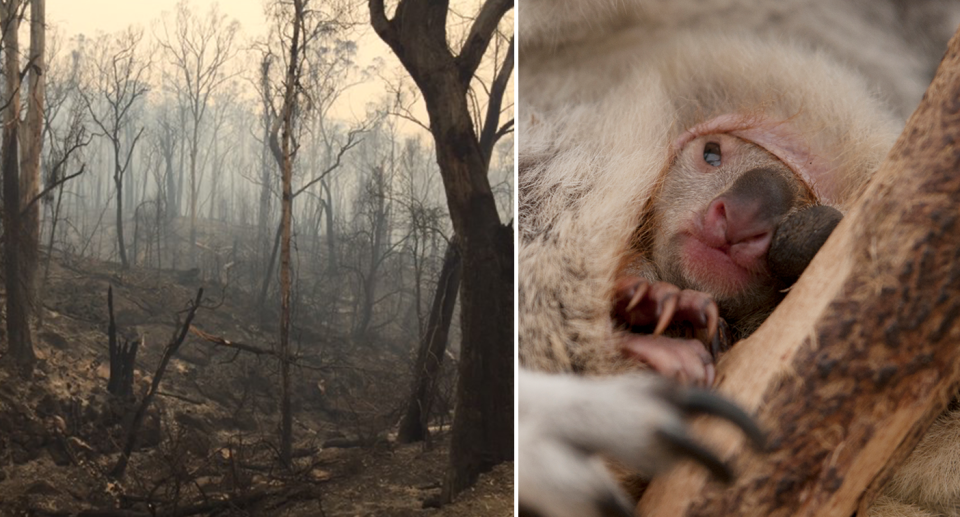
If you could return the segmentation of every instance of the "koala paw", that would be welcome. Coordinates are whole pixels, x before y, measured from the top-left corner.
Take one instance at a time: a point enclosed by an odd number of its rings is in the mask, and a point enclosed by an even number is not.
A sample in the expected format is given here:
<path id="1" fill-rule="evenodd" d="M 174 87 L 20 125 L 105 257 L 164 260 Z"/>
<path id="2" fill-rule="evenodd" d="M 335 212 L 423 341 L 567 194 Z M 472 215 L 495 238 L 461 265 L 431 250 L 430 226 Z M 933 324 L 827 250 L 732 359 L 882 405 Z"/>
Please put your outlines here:
<path id="1" fill-rule="evenodd" d="M 616 281 L 612 318 L 632 331 L 620 335 L 620 348 L 623 355 L 648 366 L 658 373 L 684 384 L 708 386 L 713 383 L 715 375 L 713 363 L 723 351 L 729 348 L 731 339 L 729 330 L 719 313 L 717 305 L 709 295 L 698 291 L 682 290 L 670 283 L 649 281 L 640 277 L 626 276 Z M 669 336 L 662 335 L 669 327 L 671 331 Z M 680 331 L 682 327 L 687 333 L 686 337 Z"/>
<path id="2" fill-rule="evenodd" d="M 633 505 L 611 476 L 600 455 L 616 460 L 649 478 L 683 459 L 694 459 L 720 480 L 729 481 L 734 477 L 729 467 L 688 434 L 684 416 L 695 414 L 712 414 L 728 420 L 741 428 L 754 443 L 763 443 L 762 432 L 748 415 L 726 399 L 701 389 L 681 387 L 658 376 L 642 373 L 596 378 L 557 374 L 545 374 L 521 370 L 519 374 L 519 434 L 518 483 L 521 514 L 545 517 L 633 515 Z"/>

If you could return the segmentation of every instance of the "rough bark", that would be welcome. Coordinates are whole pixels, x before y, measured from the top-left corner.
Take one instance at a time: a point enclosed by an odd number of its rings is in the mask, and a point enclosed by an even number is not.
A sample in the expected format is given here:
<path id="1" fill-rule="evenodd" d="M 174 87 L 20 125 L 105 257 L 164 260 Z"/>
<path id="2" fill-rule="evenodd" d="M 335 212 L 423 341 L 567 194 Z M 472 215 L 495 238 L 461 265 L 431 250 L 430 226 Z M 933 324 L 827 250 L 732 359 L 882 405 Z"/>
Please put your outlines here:
<path id="1" fill-rule="evenodd" d="M 735 432 L 702 420 L 694 426 L 710 434 L 703 439 L 732 461 L 740 477 L 727 489 L 705 481 L 703 471 L 687 465 L 652 483 L 637 509 L 644 516 L 718 515 L 827 516 L 847 517 L 866 508 L 896 466 L 905 458 L 960 386 L 960 188 L 960 154 L 956 153 L 960 132 L 960 33 L 954 37 L 926 96 L 855 208 L 845 218 L 778 309 L 752 337 L 736 346 L 718 365 L 719 389 L 749 410 L 758 410 L 758 420 L 770 433 L 771 450 L 763 455 L 745 450 Z"/>
<path id="2" fill-rule="evenodd" d="M 19 25 L 18 12 L 20 1 L 6 0 L 0 8 L 0 24 L 3 32 L 4 70 L 6 88 L 3 95 L 6 108 L 3 112 L 2 157 L 0 168 L 3 178 L 3 225 L 4 265 L 7 312 L 7 352 L 11 365 L 25 376 L 31 372 L 36 359 L 33 349 L 31 329 L 29 325 L 30 314 L 29 287 L 24 281 L 23 273 L 25 268 L 21 251 L 23 225 L 20 208 L 20 169 L 18 139 L 19 135 L 20 89 L 19 49 L 18 32 Z"/>
<path id="3" fill-rule="evenodd" d="M 447 40 L 446 25 L 449 3 L 445 1 L 403 0 L 397 5 L 393 18 L 387 18 L 383 0 L 369 0 L 372 25 L 379 36 L 390 46 L 423 94 L 453 227 L 460 240 L 463 263 L 463 275 L 460 293 L 462 341 L 457 392 L 457 405 L 451 442 L 450 465 L 443 487 L 442 500 L 447 502 L 477 479 L 480 473 L 513 456 L 513 262 L 512 231 L 501 224 L 487 175 L 487 163 L 466 101 L 469 85 L 500 20 L 513 6 L 512 0 L 488 0 L 482 5 L 458 54 L 454 55 Z"/>
<path id="4" fill-rule="evenodd" d="M 274 183 L 274 170 L 271 166 L 269 144 L 271 125 L 272 127 L 271 116 L 269 71 L 271 62 L 270 56 L 264 56 L 261 62 L 261 87 L 263 138 L 263 146 L 261 150 L 260 191 L 260 201 L 258 205 L 258 222 L 257 245 L 258 257 L 264 268 L 263 273 L 264 279 L 272 275 L 272 268 L 267 263 L 267 251 L 269 247 L 269 222 L 272 205 L 271 201 L 273 194 L 271 188 Z M 259 300 L 261 308 L 263 301 L 262 296 Z"/>
<path id="5" fill-rule="evenodd" d="M 280 444 L 280 460 L 286 466 L 290 467 L 292 456 L 292 414 L 290 388 L 290 365 L 289 342 L 291 299 L 291 221 L 293 194 L 292 189 L 293 145 L 293 120 L 297 97 L 297 87 L 299 80 L 302 23 L 304 18 L 304 0 L 294 0 L 294 10 L 292 22 L 292 33 L 289 45 L 289 60 L 285 77 L 283 106 L 281 111 L 279 149 L 274 149 L 274 155 L 281 168 L 282 195 L 281 200 L 280 287 L 281 308 L 280 313 L 280 340 L 279 344 L 281 383 L 280 405 L 281 415 Z"/>
<path id="6" fill-rule="evenodd" d="M 108 312 L 109 316 L 108 331 L 108 339 L 110 366 L 110 374 L 107 387 L 109 393 L 122 398 L 133 398 L 133 385 L 136 357 L 140 343 L 139 339 L 128 341 L 119 342 L 117 335 L 117 328 L 114 315 L 113 303 L 112 286 L 108 286 Z"/>
<path id="7" fill-rule="evenodd" d="M 39 266 L 39 244 L 40 232 L 39 203 L 33 202 L 40 192 L 40 157 L 43 143 L 42 134 L 44 115 L 45 83 L 45 0 L 30 0 L 30 46 L 27 71 L 27 110 L 22 130 L 19 135 L 21 147 L 20 178 L 21 231 L 19 248 L 24 300 L 30 315 L 35 314 L 37 309 L 37 273 Z"/>
<path id="8" fill-rule="evenodd" d="M 449 331 L 461 275 L 461 263 L 459 254 L 454 244 L 450 243 L 447 248 L 432 303 L 428 323 L 422 336 L 414 371 L 415 377 L 404 415 L 399 424 L 398 439 L 399 443 L 410 443 L 426 439 L 428 432 L 428 422 L 433 400 L 436 394 L 437 380 L 449 339 Z"/>
<path id="9" fill-rule="evenodd" d="M 333 211 L 333 203 L 331 190 L 326 180 L 321 180 L 321 187 L 325 196 L 325 201 L 323 207 L 325 212 L 326 228 L 326 242 L 328 250 L 327 265 L 327 271 L 329 275 L 334 276 L 339 270 L 339 264 L 337 240 L 334 216 Z"/>

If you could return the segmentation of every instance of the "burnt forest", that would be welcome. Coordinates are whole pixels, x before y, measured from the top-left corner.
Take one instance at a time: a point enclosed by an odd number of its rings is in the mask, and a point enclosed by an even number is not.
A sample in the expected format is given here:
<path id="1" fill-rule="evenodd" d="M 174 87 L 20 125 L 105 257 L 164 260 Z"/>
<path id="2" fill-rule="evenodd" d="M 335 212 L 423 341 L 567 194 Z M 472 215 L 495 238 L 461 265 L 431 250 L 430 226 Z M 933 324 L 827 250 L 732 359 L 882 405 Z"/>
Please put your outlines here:
<path id="1" fill-rule="evenodd" d="M 67 0 L 0 0 L 0 116 L 3 122 L 0 149 L 0 516 L 167 517 L 206 516 L 502 516 L 514 514 L 514 283 L 513 0 L 434 1 L 430 0 L 268 0 L 143 2 L 143 17 L 117 22 L 126 10 L 84 13 Z M 96 30 L 74 26 L 88 17 Z"/>

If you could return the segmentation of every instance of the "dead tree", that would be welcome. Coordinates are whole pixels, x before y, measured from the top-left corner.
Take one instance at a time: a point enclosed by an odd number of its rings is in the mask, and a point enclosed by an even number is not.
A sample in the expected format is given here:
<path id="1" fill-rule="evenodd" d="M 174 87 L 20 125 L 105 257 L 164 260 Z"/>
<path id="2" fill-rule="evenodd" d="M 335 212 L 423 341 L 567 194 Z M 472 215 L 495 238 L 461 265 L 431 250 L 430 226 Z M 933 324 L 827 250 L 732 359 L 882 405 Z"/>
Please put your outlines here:
<path id="1" fill-rule="evenodd" d="M 750 338 L 739 344 L 718 364 L 719 391 L 758 413 L 759 422 L 769 430 L 772 450 L 764 454 L 747 451 L 734 431 L 702 420 L 695 426 L 710 433 L 704 440 L 732 461 L 740 477 L 728 488 L 706 483 L 703 471 L 687 465 L 652 483 L 637 509 L 643 516 L 769 515 L 850 517 L 855 512 L 862 515 L 897 465 L 909 454 L 931 423 L 945 408 L 960 386 L 960 190 L 960 154 L 956 153 L 960 138 L 960 33 L 954 36 L 930 88 L 888 157 L 858 201 L 769 320 Z"/>
<path id="2" fill-rule="evenodd" d="M 75 161 L 81 150 L 89 144 L 92 138 L 89 134 L 84 119 L 85 108 L 79 100 L 79 84 L 78 73 L 79 53 L 74 53 L 70 59 L 70 71 L 68 76 L 63 78 L 49 72 L 46 79 L 51 87 L 45 89 L 47 108 L 44 112 L 44 121 L 48 147 L 44 160 L 44 191 L 36 197 L 51 206 L 46 218 L 50 227 L 46 236 L 47 253 L 43 268 L 43 273 L 37 292 L 37 299 L 41 299 L 46 290 L 55 241 L 64 201 L 65 187 L 68 180 L 82 174 L 85 169 L 85 164 L 81 163 L 78 172 L 68 173 L 68 167 Z M 59 130 L 50 124 L 54 120 L 66 110 L 67 123 Z M 43 326 L 43 310 L 37 313 L 38 328 Z M 64 64 L 53 69 L 58 71 Z"/>
<path id="3" fill-rule="evenodd" d="M 40 165 L 43 142 L 45 87 L 47 69 L 45 59 L 45 0 L 29 0 L 30 12 L 30 46 L 25 75 L 27 79 L 26 113 L 19 136 L 21 150 L 20 163 L 20 203 L 21 231 L 19 248 L 21 271 L 26 303 L 31 316 L 37 314 L 37 272 L 39 268 L 39 250 L 40 228 L 39 206 L 35 201 L 40 191 Z"/>
<path id="4" fill-rule="evenodd" d="M 25 264 L 24 245 L 29 242 L 31 229 L 26 227 L 21 209 L 21 172 L 19 154 L 21 77 L 19 63 L 19 47 L 18 32 L 21 15 L 21 0 L 3 0 L 0 4 L 0 28 L 2 34 L 5 86 L 3 97 L 2 161 L 0 167 L 3 179 L 3 239 L 4 279 L 6 294 L 7 352 L 12 365 L 24 375 L 32 371 L 36 358 L 33 348 L 31 329 L 29 325 L 32 306 L 30 276 L 36 265 Z"/>
<path id="5" fill-rule="evenodd" d="M 294 114 L 299 94 L 298 86 L 300 82 L 302 51 L 306 41 L 303 31 L 306 0 L 294 0 L 292 21 L 292 34 L 289 41 L 289 59 L 284 81 L 283 103 L 279 117 L 275 123 L 271 138 L 271 149 L 281 171 L 282 192 L 280 233 L 281 237 L 280 260 L 280 341 L 279 345 L 281 380 L 281 398 L 280 402 L 281 416 L 280 457 L 282 463 L 289 467 L 291 463 L 292 447 L 292 411 L 290 397 L 290 384 L 289 341 L 291 301 L 291 252 L 290 248 L 292 205 L 293 198 L 292 187 L 292 172 L 296 149 L 294 139 Z"/>
<path id="6" fill-rule="evenodd" d="M 398 431 L 398 440 L 401 444 L 425 440 L 428 434 L 428 422 L 433 400 L 436 394 L 437 382 L 449 338 L 449 331 L 460 281 L 461 270 L 460 257 L 454 244 L 450 243 L 447 248 L 431 307 L 428 323 L 422 335 L 414 370 L 414 381 Z"/>
<path id="7" fill-rule="evenodd" d="M 258 208 L 256 249 L 258 261 L 267 268 L 267 255 L 269 247 L 269 222 L 272 211 L 272 201 L 274 193 L 275 177 L 275 171 L 271 165 L 269 143 L 272 125 L 272 113 L 270 79 L 270 69 L 273 57 L 269 54 L 265 54 L 261 60 L 260 90 L 262 111 L 261 117 L 263 145 L 261 149 L 260 164 L 260 192 Z M 262 277 L 267 278 L 272 274 L 271 269 L 264 269 Z M 265 295 L 259 299 L 261 304 Z"/>
<path id="8" fill-rule="evenodd" d="M 134 150 L 144 130 L 142 126 L 131 139 L 130 125 L 135 117 L 132 110 L 139 99 L 148 93 L 147 76 L 151 62 L 140 56 L 138 48 L 143 36 L 142 31 L 129 29 L 113 38 L 104 35 L 98 40 L 94 63 L 94 71 L 89 83 L 89 94 L 85 87 L 79 90 L 88 111 L 101 136 L 109 140 L 113 161 L 113 179 L 116 190 L 116 228 L 117 242 L 122 268 L 129 268 L 123 226 L 124 178 L 129 169 Z"/>
<path id="9" fill-rule="evenodd" d="M 130 340 L 124 339 L 122 343 L 118 342 L 116 325 L 114 316 L 112 286 L 108 286 L 108 310 L 109 314 L 108 337 L 110 364 L 110 374 L 107 387 L 108 392 L 118 397 L 126 399 L 133 397 L 133 383 L 136 357 L 141 340 L 137 339 Z"/>
<path id="10" fill-rule="evenodd" d="M 462 245 L 463 276 L 460 290 L 462 339 L 457 392 L 457 404 L 451 441 L 450 464 L 442 491 L 444 503 L 475 482 L 479 474 L 513 457 L 513 239 L 512 230 L 502 224 L 487 174 L 492 149 L 498 139 L 512 130 L 513 120 L 500 124 L 503 95 L 513 69 L 513 42 L 496 69 L 485 114 L 474 117 L 468 103 L 473 79 L 503 17 L 513 8 L 513 0 L 487 0 L 481 5 L 462 45 L 451 44 L 447 36 L 448 0 L 402 0 L 397 4 L 392 17 L 388 17 L 384 0 L 368 0 L 371 23 L 378 36 L 390 46 L 423 95 L 452 223 Z"/>
<path id="11" fill-rule="evenodd" d="M 119 478 L 123 476 L 136 442 L 137 435 L 149 405 L 159 390 L 159 385 L 169 362 L 183 344 L 203 295 L 203 289 L 199 288 L 194 302 L 187 310 L 187 315 L 184 323 L 177 329 L 165 348 L 159 364 L 154 374 L 150 388 L 144 396 L 133 417 L 125 439 L 125 444 L 117 463 L 110 473 L 112 477 Z"/>
<path id="12" fill-rule="evenodd" d="M 174 87 L 189 116 L 189 137 L 185 151 L 189 151 L 190 237 L 190 266 L 196 266 L 197 252 L 196 228 L 197 210 L 197 200 L 200 190 L 202 178 L 198 178 L 198 154 L 200 147 L 200 131 L 212 95 L 222 87 L 233 75 L 227 71 L 228 64 L 237 53 L 233 42 L 240 26 L 235 20 L 228 22 L 215 5 L 204 18 L 198 18 L 191 12 L 187 1 L 180 1 L 177 5 L 175 21 L 172 27 L 163 24 L 164 35 L 158 40 L 160 44 L 182 82 L 175 83 Z"/>

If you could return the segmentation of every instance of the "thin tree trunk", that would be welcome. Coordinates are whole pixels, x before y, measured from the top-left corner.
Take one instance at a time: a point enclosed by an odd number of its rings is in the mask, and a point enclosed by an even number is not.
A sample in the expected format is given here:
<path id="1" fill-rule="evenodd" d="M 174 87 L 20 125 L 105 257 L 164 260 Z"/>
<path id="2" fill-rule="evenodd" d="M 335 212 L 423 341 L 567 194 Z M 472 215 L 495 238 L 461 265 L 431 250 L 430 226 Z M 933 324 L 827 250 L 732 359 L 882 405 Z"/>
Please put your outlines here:
<path id="1" fill-rule="evenodd" d="M 281 240 L 282 232 L 282 220 L 276 230 L 272 249 L 262 281 L 260 292 L 258 297 L 257 306 L 262 319 L 261 324 L 265 323 L 266 313 L 264 310 L 270 283 L 276 262 Z"/>
<path id="2" fill-rule="evenodd" d="M 339 263 L 335 222 L 333 215 L 333 211 L 332 196 L 330 188 L 325 179 L 320 181 L 325 197 L 324 209 L 326 213 L 326 240 L 328 251 L 327 271 L 331 276 L 336 274 L 339 269 Z"/>
<path id="3" fill-rule="evenodd" d="M 28 286 L 24 283 L 22 257 L 20 249 L 23 229 L 20 210 L 20 168 L 18 146 L 20 99 L 20 83 L 18 27 L 18 2 L 8 0 L 0 13 L 0 24 L 2 24 L 6 86 L 4 96 L 7 106 L 3 113 L 2 161 L 3 189 L 4 258 L 7 313 L 7 351 L 13 367 L 25 375 L 32 371 L 36 358 L 33 350 L 29 316 Z"/>
<path id="4" fill-rule="evenodd" d="M 258 207 L 258 228 L 257 247 L 260 263 L 263 267 L 264 284 L 268 283 L 266 279 L 272 273 L 272 264 L 267 264 L 267 252 L 269 244 L 268 224 L 270 216 L 271 204 L 272 169 L 269 160 L 269 145 L 271 124 L 270 113 L 269 88 L 269 76 L 270 60 L 266 55 L 261 63 L 261 77 L 263 121 L 264 128 L 263 137 L 263 148 L 261 149 L 260 200 Z M 262 307 L 263 295 L 259 301 L 259 306 Z"/>
<path id="5" fill-rule="evenodd" d="M 25 208 L 21 214 L 21 231 L 19 248 L 24 300 L 29 316 L 37 312 L 37 274 L 39 266 L 39 244 L 40 232 L 39 203 L 32 202 L 40 192 L 40 158 L 42 147 L 45 89 L 45 0 L 30 0 L 30 47 L 28 71 L 27 76 L 28 80 L 27 111 L 22 130 L 19 135 L 22 152 L 20 166 L 20 206 Z"/>
<path id="6" fill-rule="evenodd" d="M 399 424 L 398 439 L 399 443 L 409 443 L 426 439 L 428 432 L 427 426 L 433 401 L 436 395 L 437 380 L 449 339 L 449 331 L 461 275 L 461 265 L 460 256 L 454 244 L 449 242 L 446 252 L 431 306 L 428 323 L 422 335 L 414 372 L 415 377 L 404 415 Z"/>
<path id="7" fill-rule="evenodd" d="M 189 255 L 190 259 L 190 266 L 195 267 L 197 264 L 197 239 L 196 234 L 197 199 L 196 162 L 198 147 L 198 131 L 199 121 L 194 118 L 193 123 L 192 137 L 190 144 L 190 160 L 189 162 L 190 170 L 190 230 L 189 240 L 190 251 Z"/>
<path id="8" fill-rule="evenodd" d="M 56 202 L 52 214 L 50 232 L 48 239 L 47 256 L 44 265 L 44 272 L 38 292 L 38 299 L 44 295 L 49 276 L 50 265 L 54 251 L 55 234 L 60 216 L 62 206 L 63 194 L 65 183 L 61 183 L 57 188 Z M 43 313 L 39 312 L 37 317 L 38 327 L 42 327 L 43 323 Z"/>
<path id="9" fill-rule="evenodd" d="M 123 210 L 123 184 L 121 172 L 116 170 L 114 176 L 114 180 L 117 194 L 116 205 L 116 226 L 118 250 L 122 269 L 127 269 L 129 265 L 126 253 L 123 229 L 123 218 L 122 214 Z M 115 156 L 119 161 L 119 153 L 115 151 Z M 119 145 L 119 142 L 115 142 L 114 145 Z"/>
<path id="10" fill-rule="evenodd" d="M 370 230 L 371 241 L 369 262 L 363 277 L 362 296 L 358 319 L 353 332 L 354 338 L 360 339 L 366 336 L 370 324 L 372 320 L 379 275 L 379 269 L 383 256 L 384 241 L 386 234 L 386 221 L 384 172 L 382 166 L 378 166 L 373 171 L 373 179 L 377 186 L 376 191 L 368 194 L 375 198 L 370 200 L 375 208 Z"/>
<path id="11" fill-rule="evenodd" d="M 280 453 L 281 462 L 289 469 L 292 458 L 292 414 L 290 388 L 290 363 L 289 340 L 291 301 L 291 251 L 290 247 L 292 210 L 292 177 L 293 155 L 292 143 L 293 119 L 296 103 L 299 63 L 301 25 L 304 17 L 304 6 L 302 0 L 294 0 L 293 29 L 290 43 L 288 68 L 286 72 L 284 102 L 281 115 L 282 119 L 279 154 L 274 150 L 275 157 L 280 164 L 282 179 L 280 273 L 280 296 L 281 300 L 280 323 L 280 341 L 279 346 L 281 381 L 280 408 L 281 412 Z"/>

